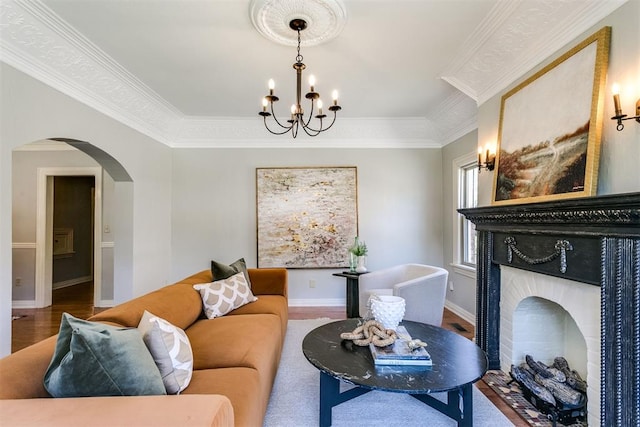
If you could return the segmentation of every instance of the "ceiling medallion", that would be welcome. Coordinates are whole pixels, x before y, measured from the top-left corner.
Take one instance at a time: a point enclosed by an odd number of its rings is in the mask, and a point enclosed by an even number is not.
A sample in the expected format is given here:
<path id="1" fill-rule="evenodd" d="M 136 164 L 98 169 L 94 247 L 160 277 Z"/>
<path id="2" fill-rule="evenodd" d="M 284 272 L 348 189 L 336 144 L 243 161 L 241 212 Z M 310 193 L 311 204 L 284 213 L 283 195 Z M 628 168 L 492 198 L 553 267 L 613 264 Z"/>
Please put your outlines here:
<path id="1" fill-rule="evenodd" d="M 346 22 L 346 10 L 342 0 L 252 0 L 249 9 L 250 17 L 255 28 L 265 37 L 277 43 L 289 46 L 296 46 L 298 42 L 296 33 L 291 31 L 290 22 L 296 19 L 304 20 L 308 25 L 302 37 L 302 45 L 307 46 L 312 46 L 324 43 L 338 36 L 343 29 Z"/>

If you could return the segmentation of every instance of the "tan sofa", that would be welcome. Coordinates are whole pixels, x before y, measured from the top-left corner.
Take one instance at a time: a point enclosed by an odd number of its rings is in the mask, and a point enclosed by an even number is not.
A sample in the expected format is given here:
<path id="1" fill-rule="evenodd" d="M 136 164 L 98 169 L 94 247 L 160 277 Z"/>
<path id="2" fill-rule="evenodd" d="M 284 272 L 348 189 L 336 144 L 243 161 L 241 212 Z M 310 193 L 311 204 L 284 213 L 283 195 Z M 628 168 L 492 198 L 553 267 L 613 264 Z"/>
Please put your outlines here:
<path id="1" fill-rule="evenodd" d="M 55 336 L 26 348 L 0 360 L 0 419 L 3 425 L 163 425 L 262 426 L 269 398 L 281 355 L 288 318 L 287 283 L 288 278 L 286 269 L 248 269 L 252 290 L 259 300 L 241 307 L 222 317 L 211 319 L 204 318 L 200 294 L 192 288 L 192 284 L 205 283 L 212 281 L 211 271 L 206 270 L 175 283 L 92 316 L 89 320 L 136 328 L 145 309 L 185 330 L 192 347 L 194 358 L 194 372 L 188 387 L 178 396 L 104 397 L 90 398 L 37 399 L 50 397 L 43 385 L 43 378 L 53 354 L 56 342 Z"/>

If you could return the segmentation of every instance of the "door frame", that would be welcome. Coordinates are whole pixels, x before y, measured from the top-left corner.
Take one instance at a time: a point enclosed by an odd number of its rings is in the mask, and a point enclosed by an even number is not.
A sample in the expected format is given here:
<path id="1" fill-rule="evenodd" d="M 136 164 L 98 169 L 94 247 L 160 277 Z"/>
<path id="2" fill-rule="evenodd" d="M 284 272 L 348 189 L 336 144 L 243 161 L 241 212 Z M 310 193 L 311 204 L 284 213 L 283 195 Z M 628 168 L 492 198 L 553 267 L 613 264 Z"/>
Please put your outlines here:
<path id="1" fill-rule="evenodd" d="M 55 176 L 93 176 L 95 180 L 94 207 L 94 234 L 93 257 L 94 306 L 98 306 L 101 299 L 102 253 L 102 177 L 103 169 L 99 167 L 39 167 L 37 171 L 36 233 L 35 274 L 35 303 L 36 309 L 52 305 L 53 232 L 53 184 Z"/>

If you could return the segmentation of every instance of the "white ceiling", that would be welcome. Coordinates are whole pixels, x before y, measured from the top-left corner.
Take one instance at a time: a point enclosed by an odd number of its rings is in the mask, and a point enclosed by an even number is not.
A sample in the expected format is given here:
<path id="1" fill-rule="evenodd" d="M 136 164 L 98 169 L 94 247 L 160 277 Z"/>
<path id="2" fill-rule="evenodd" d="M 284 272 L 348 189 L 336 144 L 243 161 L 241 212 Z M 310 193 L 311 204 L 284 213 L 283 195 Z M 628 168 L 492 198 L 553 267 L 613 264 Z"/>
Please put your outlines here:
<path id="1" fill-rule="evenodd" d="M 248 0 L 4 0 L 1 5 L 2 60 L 87 104 L 170 146 L 250 146 L 263 143 L 279 146 L 291 145 L 290 137 L 271 136 L 264 130 L 259 115 L 261 98 L 266 94 L 268 78 L 275 78 L 281 102 L 278 110 L 285 114 L 294 97 L 295 73 L 291 66 L 296 56 L 295 47 L 279 45 L 262 36 L 252 25 Z M 476 127 L 476 108 L 627 0 L 344 0 L 348 18 L 343 31 L 334 39 L 320 46 L 301 47 L 308 74 L 317 76 L 316 88 L 328 104 L 331 89 L 339 89 L 342 110 L 333 129 L 313 140 L 316 145 L 440 147 Z"/>

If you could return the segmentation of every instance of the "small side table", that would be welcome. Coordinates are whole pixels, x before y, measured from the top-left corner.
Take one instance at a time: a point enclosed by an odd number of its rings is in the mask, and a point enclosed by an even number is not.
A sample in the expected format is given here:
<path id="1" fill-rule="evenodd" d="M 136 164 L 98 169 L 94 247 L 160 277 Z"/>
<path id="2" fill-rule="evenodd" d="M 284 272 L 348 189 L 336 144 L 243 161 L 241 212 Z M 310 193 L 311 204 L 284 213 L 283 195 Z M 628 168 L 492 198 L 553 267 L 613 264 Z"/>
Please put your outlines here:
<path id="1" fill-rule="evenodd" d="M 342 277 L 346 278 L 346 313 L 348 318 L 355 318 L 360 317 L 359 312 L 359 276 L 367 273 L 361 273 L 345 271 L 340 273 L 334 273 L 333 276 Z"/>

